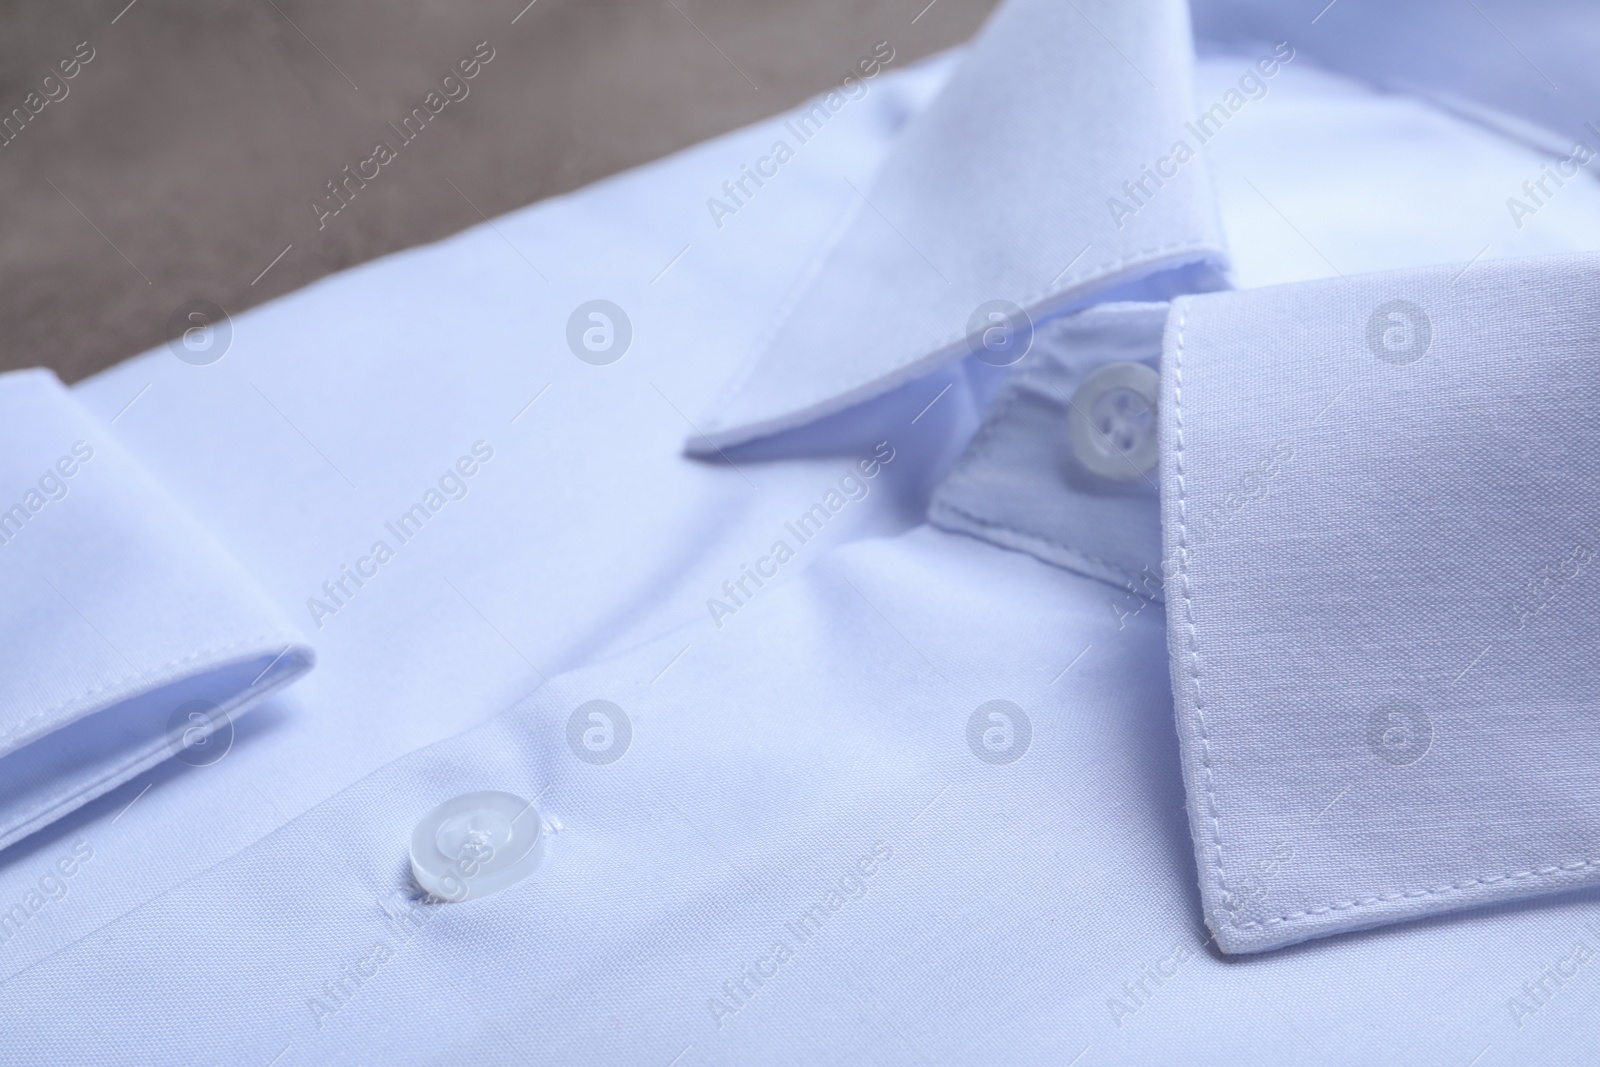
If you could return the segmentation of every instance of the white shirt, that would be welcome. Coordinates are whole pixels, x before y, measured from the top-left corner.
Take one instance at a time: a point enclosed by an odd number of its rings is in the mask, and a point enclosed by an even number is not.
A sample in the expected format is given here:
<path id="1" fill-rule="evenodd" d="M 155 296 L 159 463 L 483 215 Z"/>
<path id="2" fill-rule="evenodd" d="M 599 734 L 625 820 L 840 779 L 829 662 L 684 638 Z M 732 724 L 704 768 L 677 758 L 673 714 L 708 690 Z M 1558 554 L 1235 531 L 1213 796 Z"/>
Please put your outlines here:
<path id="1" fill-rule="evenodd" d="M 1 1062 L 1215 1062 L 1572 1062 L 1592 1058 L 1588 889 L 1593 830 L 1592 546 L 1594 269 L 1600 202 L 1587 182 L 1550 183 L 1531 215 L 1511 211 L 1552 158 L 1462 115 L 1461 55 L 1497 76 L 1523 60 L 1568 79 L 1555 33 L 1507 43 L 1473 13 L 1405 18 L 1346 0 L 1282 37 L 1246 6 L 1201 9 L 1195 22 L 1228 45 L 1194 67 L 1181 6 L 1011 2 L 966 53 L 863 80 L 799 143 L 783 116 L 440 243 L 358 268 L 235 319 L 223 358 L 195 365 L 161 348 L 61 394 L 35 375 L 0 388 L 39 421 L 15 432 L 2 500 L 18 499 L 82 439 L 96 455 L 0 549 L 14 624 L 7 726 L 109 681 L 132 695 L 78 703 L 0 763 L 26 759 L 42 792 L 6 795 L 21 840 L 0 854 L 0 908 L 22 906 L 0 946 Z M 533 874 L 481 900 L 422 901 L 407 858 L 414 827 L 445 800 L 500 789 L 535 803 L 545 842 Z M 1109 362 L 1159 368 L 1159 465 L 1122 480 L 1085 478 L 1069 432 L 1076 391 Z M 230 710 L 226 756 L 138 767 L 177 708 L 155 671 L 198 625 L 253 641 L 176 679 Z M 1452 108 L 1365 87 L 1374 17 L 1432 41 Z M 1020 307 L 1033 344 L 1010 368 L 968 326 L 990 299 Z M 36 747 L 96 721 L 132 724 L 99 763 Z M 1472 102 L 1561 128 L 1509 74 Z M 1217 103 L 1229 114 L 1181 164 L 1173 147 Z M 774 173 L 719 211 L 747 166 Z M 245 668 L 287 681 L 264 701 Z M 153 611 L 180 578 L 186 610 Z"/>

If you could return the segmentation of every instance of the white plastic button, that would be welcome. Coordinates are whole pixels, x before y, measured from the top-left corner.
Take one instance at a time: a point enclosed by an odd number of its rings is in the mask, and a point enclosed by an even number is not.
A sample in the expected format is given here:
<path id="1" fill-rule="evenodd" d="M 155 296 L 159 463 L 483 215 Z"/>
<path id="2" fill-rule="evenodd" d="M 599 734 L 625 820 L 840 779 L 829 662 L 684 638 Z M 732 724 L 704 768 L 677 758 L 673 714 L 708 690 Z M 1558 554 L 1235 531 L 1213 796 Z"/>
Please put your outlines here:
<path id="1" fill-rule="evenodd" d="M 1068 432 L 1073 455 L 1089 472 L 1114 481 L 1137 479 L 1155 467 L 1159 456 L 1157 409 L 1160 382 L 1158 373 L 1142 363 L 1122 362 L 1105 365 L 1089 375 L 1075 393 L 1068 412 Z"/>
<path id="2" fill-rule="evenodd" d="M 483 791 L 460 795 L 438 806 L 417 824 L 411 842 L 411 866 L 418 885 L 434 896 L 451 903 L 484 897 L 521 881 L 537 866 L 542 853 L 542 825 L 540 813 L 526 800 L 507 792 Z"/>

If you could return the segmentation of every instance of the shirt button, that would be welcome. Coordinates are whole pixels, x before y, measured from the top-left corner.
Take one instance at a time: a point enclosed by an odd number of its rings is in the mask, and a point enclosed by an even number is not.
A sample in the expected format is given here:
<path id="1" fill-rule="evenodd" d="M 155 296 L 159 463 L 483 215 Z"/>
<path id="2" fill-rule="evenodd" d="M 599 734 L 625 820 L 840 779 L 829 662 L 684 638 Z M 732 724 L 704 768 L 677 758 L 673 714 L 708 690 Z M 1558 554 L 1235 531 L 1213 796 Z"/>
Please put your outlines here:
<path id="1" fill-rule="evenodd" d="M 509 792 L 481 791 L 463 794 L 441 804 L 420 821 L 413 832 L 411 844 L 411 868 L 419 886 L 437 898 L 452 902 L 481 898 L 519 882 L 537 866 L 542 852 L 541 816 L 531 803 Z"/>
<path id="2" fill-rule="evenodd" d="M 1155 467 L 1159 456 L 1159 436 L 1156 416 L 1160 382 L 1158 372 L 1141 363 L 1120 362 L 1102 366 L 1089 375 L 1075 393 L 1068 411 L 1069 439 L 1074 457 L 1090 473 L 1116 481 L 1127 481 L 1140 477 Z"/>

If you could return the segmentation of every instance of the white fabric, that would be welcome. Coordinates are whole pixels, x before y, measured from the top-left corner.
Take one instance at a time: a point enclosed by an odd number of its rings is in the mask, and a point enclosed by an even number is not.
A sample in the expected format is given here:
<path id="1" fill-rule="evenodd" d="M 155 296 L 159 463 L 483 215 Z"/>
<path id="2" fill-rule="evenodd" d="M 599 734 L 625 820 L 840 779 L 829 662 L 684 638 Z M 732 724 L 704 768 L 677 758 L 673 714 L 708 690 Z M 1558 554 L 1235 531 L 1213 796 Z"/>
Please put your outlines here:
<path id="1" fill-rule="evenodd" d="M 1228 261 L 1203 157 L 1166 163 L 1167 179 L 1145 177 L 1170 151 L 1191 112 L 1192 47 L 1182 0 L 1156 2 L 1016 0 L 999 8 L 942 94 L 910 124 L 900 146 L 874 178 L 848 174 L 851 211 L 826 254 L 815 259 L 801 285 L 780 311 L 771 334 L 686 441 L 691 452 L 706 453 L 797 426 L 885 392 L 966 354 L 982 332 L 970 320 L 990 301 L 1009 301 L 1038 323 L 1130 283 L 1151 297 L 1220 287 Z M 1148 201 L 1126 216 L 1107 206 L 1123 180 L 1146 183 Z"/>
<path id="2" fill-rule="evenodd" d="M 1589 813 L 1600 796 L 1600 639 L 1592 591 L 1600 510 L 1600 366 L 1600 255 L 1442 267 L 1177 300 L 1170 314 L 1163 353 L 1163 495 L 1172 675 L 1206 919 L 1224 951 L 1256 951 L 1335 931 L 1593 883 L 1600 878 L 1600 830 Z"/>
<path id="3" fill-rule="evenodd" d="M 1589 1061 L 1596 1009 L 1584 990 L 1594 892 L 1505 905 L 1228 962 L 1217 957 L 1201 924 L 1159 604 L 1106 610 L 1117 589 L 983 539 L 919 526 L 923 509 L 973 433 L 996 382 L 966 362 L 710 463 L 682 459 L 677 447 L 854 207 L 850 179 L 874 172 L 950 70 L 950 61 L 882 77 L 720 231 L 706 218 L 704 200 L 781 135 L 781 118 L 418 251 L 367 265 L 239 318 L 228 357 L 199 369 L 158 350 L 78 389 L 85 407 L 115 422 L 117 435 L 302 622 L 321 659 L 317 671 L 245 721 L 228 760 L 209 768 L 167 767 L 0 853 L 0 909 L 34 894 L 41 904 L 0 952 L 0 1062 L 184 1062 L 1005 1063 Z M 1427 107 L 1317 72 L 1296 58 L 1206 148 L 1242 284 L 1472 258 L 1490 242 L 1539 241 L 1538 250 L 1600 248 L 1596 190 L 1573 182 L 1523 230 L 1509 229 L 1503 199 L 1544 161 L 1536 153 Z M 432 907 L 414 901 L 405 846 L 418 819 L 451 796 L 485 788 L 536 798 L 553 831 L 545 861 L 526 881 L 482 901 Z M 305 603 L 480 440 L 495 455 L 382 571 L 317 629 Z M 600 297 L 627 309 L 634 346 L 609 367 L 581 362 L 565 342 L 572 310 Z M 567 743 L 572 712 L 600 698 L 631 716 L 630 749 L 605 766 L 579 759 Z M 1194 99 L 1211 102 L 1262 57 L 1255 50 L 1202 63 Z M 831 517 L 803 543 L 787 526 L 820 503 Z M 758 586 L 749 578 L 783 538 L 794 554 Z M 1386 199 L 1346 180 L 1394 178 Z M 787 932 L 816 903 L 817 933 Z M 1087 59 L 1110 70 L 1124 62 L 1107 46 Z"/>
<path id="4" fill-rule="evenodd" d="M 318 656 L 317 669 L 237 724 L 231 752 L 211 767 L 173 763 L 0 854 L 0 911 L 22 899 L 85 826 L 97 856 L 73 882 L 69 904 L 43 906 L 0 950 L 0 974 L 10 975 L 215 864 L 391 761 L 491 717 L 558 673 L 663 632 L 699 626 L 718 638 L 749 615 L 723 591 L 881 439 L 824 442 L 814 457 L 779 464 L 687 462 L 679 452 L 689 417 L 732 371 L 825 229 L 845 209 L 839 167 L 872 165 L 949 71 L 949 58 L 874 84 L 873 94 L 784 170 L 782 194 L 708 236 L 703 195 L 773 135 L 770 126 L 747 130 L 431 246 L 370 263 L 234 319 L 232 347 L 220 362 L 194 367 L 162 348 L 86 382 L 73 393 L 103 433 L 114 436 L 253 575 Z M 902 454 L 767 583 L 791 582 L 836 544 L 920 523 L 928 486 L 955 459 L 981 412 L 953 371 L 937 405 L 891 442 Z M 569 314 L 599 292 L 626 306 L 635 324 L 633 349 L 609 367 L 579 362 L 565 342 Z M 387 529 L 481 441 L 495 455 L 403 546 Z M 309 606 L 383 538 L 395 555 L 330 617 Z M 546 288 L 524 260 L 542 249 L 565 266 Z M 737 611 L 714 621 L 712 598 Z M 690 242 L 692 248 L 653 285 L 651 281 Z"/>
<path id="5" fill-rule="evenodd" d="M 1410 0 L 1348 0 L 1284 3 L 1279 0 L 1202 0 L 1193 6 L 1198 42 L 1235 51 L 1255 49 L 1261 42 L 1287 39 L 1303 50 L 1308 61 L 1390 90 L 1419 97 L 1496 130 L 1512 142 L 1532 146 L 1546 155 L 1545 163 L 1570 151 L 1572 138 L 1583 138 L 1596 148 L 1589 124 L 1600 121 L 1593 104 L 1597 75 L 1593 57 L 1600 38 L 1588 0 L 1474 0 L 1467 7 Z"/>
<path id="6" fill-rule="evenodd" d="M 996 397 L 967 452 L 935 492 L 928 508 L 929 521 L 942 528 L 978 536 L 1107 582 L 1134 595 L 1130 603 L 1162 599 L 1162 578 L 1157 471 L 1115 480 L 1097 475 L 1076 458 L 1067 425 L 1086 377 L 1107 364 L 1129 362 L 1159 367 L 1168 306 L 1164 304 L 1112 303 L 1053 321 L 1040 328 L 1033 350 Z"/>
<path id="7" fill-rule="evenodd" d="M 314 654 L 232 558 L 141 467 L 105 425 L 92 418 L 47 370 L 0 375 L 0 601 L 0 668 L 7 682 L 0 692 L 0 848 L 13 843 L 183 750 L 187 741 L 219 747 L 230 742 L 233 720 L 309 669 Z M 0 941 L 15 933 L 0 919 Z"/>

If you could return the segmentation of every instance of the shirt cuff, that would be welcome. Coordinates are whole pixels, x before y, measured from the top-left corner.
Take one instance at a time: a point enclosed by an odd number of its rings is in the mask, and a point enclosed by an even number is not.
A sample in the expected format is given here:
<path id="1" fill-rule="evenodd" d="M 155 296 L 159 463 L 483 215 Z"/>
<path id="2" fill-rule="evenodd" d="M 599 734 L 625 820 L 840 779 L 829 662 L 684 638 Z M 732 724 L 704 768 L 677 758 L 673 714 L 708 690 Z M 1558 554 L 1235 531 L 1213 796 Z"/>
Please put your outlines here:
<path id="1" fill-rule="evenodd" d="M 173 755 L 192 763 L 215 762 L 232 742 L 232 720 L 312 667 L 314 654 L 232 559 L 117 443 L 110 429 L 86 413 L 50 371 L 31 370 L 0 376 L 0 592 L 7 609 L 0 617 L 0 670 L 7 682 L 0 694 L 0 849 L 13 843 Z"/>

